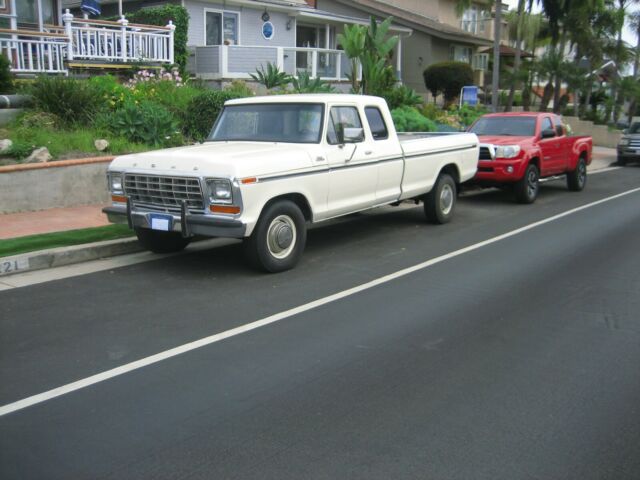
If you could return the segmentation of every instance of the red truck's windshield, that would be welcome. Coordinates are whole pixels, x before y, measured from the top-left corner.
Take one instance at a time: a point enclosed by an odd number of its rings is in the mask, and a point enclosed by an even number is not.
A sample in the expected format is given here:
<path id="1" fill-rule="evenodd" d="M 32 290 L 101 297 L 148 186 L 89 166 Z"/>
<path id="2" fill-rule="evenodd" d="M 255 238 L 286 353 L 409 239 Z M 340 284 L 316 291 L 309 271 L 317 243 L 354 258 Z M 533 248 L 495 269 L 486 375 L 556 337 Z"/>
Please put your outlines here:
<path id="1" fill-rule="evenodd" d="M 485 117 L 481 118 L 471 127 L 470 132 L 479 136 L 483 135 L 500 136 L 535 136 L 536 117 L 532 117 L 524 116 L 520 117 L 512 116 L 506 116 L 504 117 Z"/>

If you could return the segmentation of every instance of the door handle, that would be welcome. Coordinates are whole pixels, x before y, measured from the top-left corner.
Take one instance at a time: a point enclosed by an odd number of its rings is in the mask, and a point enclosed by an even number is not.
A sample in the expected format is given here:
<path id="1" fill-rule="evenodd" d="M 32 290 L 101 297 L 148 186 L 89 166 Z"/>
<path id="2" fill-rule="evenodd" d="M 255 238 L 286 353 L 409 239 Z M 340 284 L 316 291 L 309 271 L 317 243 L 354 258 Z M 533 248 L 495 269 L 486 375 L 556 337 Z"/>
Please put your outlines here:
<path id="1" fill-rule="evenodd" d="M 366 156 L 367 155 L 371 155 L 373 152 L 370 150 L 368 150 L 364 152 Z"/>

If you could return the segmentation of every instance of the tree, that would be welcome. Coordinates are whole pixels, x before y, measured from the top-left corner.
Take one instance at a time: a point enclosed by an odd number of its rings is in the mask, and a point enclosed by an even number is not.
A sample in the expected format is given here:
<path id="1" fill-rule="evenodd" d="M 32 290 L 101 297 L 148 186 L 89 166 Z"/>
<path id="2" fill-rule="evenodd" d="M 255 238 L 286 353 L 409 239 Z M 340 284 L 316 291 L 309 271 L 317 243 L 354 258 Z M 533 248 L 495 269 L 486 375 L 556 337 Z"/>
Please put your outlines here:
<path id="1" fill-rule="evenodd" d="M 515 91 L 518 81 L 523 76 L 519 76 L 521 64 L 522 41 L 524 25 L 526 21 L 525 10 L 525 6 L 526 0 L 519 0 L 515 18 L 516 42 L 516 49 L 513 68 L 514 74 L 511 79 L 509 94 L 506 102 L 505 109 L 506 112 L 511 111 L 514 99 Z M 529 6 L 531 6 L 531 2 L 529 2 Z"/>
<path id="2" fill-rule="evenodd" d="M 392 88 L 396 81 L 395 74 L 392 67 L 387 63 L 391 52 L 400 39 L 397 35 L 388 36 L 388 31 L 394 18 L 390 17 L 379 23 L 371 16 L 369 28 L 357 25 L 350 26 L 344 25 L 344 33 L 338 35 L 337 40 L 342 46 L 347 56 L 351 61 L 352 72 L 351 73 L 352 89 L 354 93 L 361 91 L 366 94 L 382 95 L 388 90 Z M 362 79 L 360 86 L 357 81 L 357 72 L 358 64 L 362 69 Z"/>
<path id="3" fill-rule="evenodd" d="M 434 98 L 441 92 L 444 94 L 445 106 L 450 105 L 455 98 L 460 94 L 462 87 L 470 84 L 473 80 L 473 72 L 469 64 L 464 62 L 442 62 L 433 64 L 426 68 L 423 74 L 426 87 L 430 90 Z"/>
<path id="4" fill-rule="evenodd" d="M 349 76 L 352 86 L 353 93 L 358 93 L 360 89 L 358 82 L 358 70 L 360 63 L 360 59 L 364 51 L 367 32 L 367 27 L 360 25 L 354 24 L 352 25 L 344 25 L 343 33 L 337 35 L 337 41 L 342 47 L 345 53 L 350 60 L 351 64 L 351 72 Z"/>

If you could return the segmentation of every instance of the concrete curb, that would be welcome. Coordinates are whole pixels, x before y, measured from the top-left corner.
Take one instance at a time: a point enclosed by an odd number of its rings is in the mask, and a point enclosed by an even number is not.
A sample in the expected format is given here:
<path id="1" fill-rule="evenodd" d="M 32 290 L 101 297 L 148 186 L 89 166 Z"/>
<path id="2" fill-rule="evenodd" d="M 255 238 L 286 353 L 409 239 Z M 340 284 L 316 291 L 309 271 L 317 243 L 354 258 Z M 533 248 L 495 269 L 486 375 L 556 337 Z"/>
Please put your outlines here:
<path id="1" fill-rule="evenodd" d="M 0 257 L 0 277 L 37 270 L 63 266 L 109 257 L 139 252 L 143 250 L 136 238 L 128 238 L 104 241 L 67 247 L 63 247 L 26 253 L 7 257 Z"/>

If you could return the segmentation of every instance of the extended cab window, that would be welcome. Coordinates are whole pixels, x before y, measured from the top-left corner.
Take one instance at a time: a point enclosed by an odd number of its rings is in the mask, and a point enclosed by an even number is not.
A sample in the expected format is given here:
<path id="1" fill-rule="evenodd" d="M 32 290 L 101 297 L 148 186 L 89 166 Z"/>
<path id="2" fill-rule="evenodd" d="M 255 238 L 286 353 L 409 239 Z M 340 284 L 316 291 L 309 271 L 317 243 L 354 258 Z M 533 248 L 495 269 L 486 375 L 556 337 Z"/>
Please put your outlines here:
<path id="1" fill-rule="evenodd" d="M 362 128 L 361 120 L 357 108 L 344 106 L 337 107 L 332 107 L 330 111 L 327 134 L 327 142 L 332 145 L 340 144 L 345 128 Z"/>
<path id="2" fill-rule="evenodd" d="M 377 107 L 366 107 L 365 112 L 374 140 L 382 140 L 388 138 L 388 132 L 387 127 L 380 111 Z"/>

